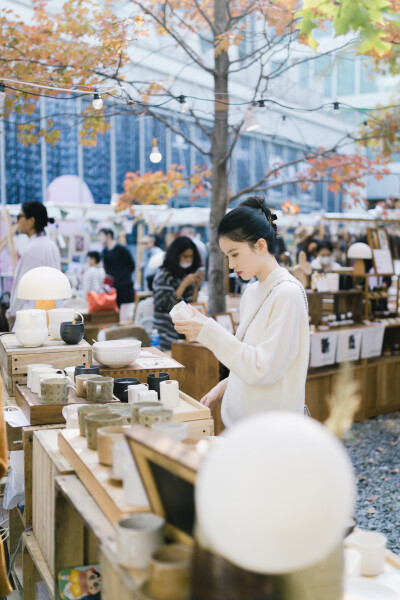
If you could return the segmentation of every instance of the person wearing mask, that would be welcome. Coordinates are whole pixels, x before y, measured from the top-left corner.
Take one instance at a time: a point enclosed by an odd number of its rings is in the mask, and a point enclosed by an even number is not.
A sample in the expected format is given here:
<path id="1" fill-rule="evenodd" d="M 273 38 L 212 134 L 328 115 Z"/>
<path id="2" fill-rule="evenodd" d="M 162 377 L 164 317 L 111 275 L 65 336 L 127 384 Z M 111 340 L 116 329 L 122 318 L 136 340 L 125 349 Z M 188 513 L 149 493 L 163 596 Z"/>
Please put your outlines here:
<path id="1" fill-rule="evenodd" d="M 162 267 L 157 272 L 153 281 L 154 314 L 153 319 L 153 327 L 157 329 L 160 336 L 162 350 L 170 350 L 171 343 L 179 339 L 179 335 L 173 325 L 169 312 L 179 301 L 183 300 L 188 303 L 192 302 L 195 283 L 200 284 L 204 278 L 204 273 L 198 270 L 201 266 L 201 259 L 196 246 L 190 238 L 182 236 L 174 240 L 168 248 L 165 257 Z"/>
<path id="2" fill-rule="evenodd" d="M 107 274 L 113 278 L 113 286 L 116 290 L 117 294 L 117 304 L 120 310 L 120 321 L 129 321 L 133 320 L 134 306 L 134 290 L 132 276 L 135 269 L 135 263 L 129 251 L 125 246 L 118 244 L 114 238 L 114 232 L 110 229 L 106 228 L 102 228 L 99 233 L 99 240 L 104 245 L 104 249 L 102 253 L 104 268 Z"/>
<path id="3" fill-rule="evenodd" d="M 10 299 L 10 306 L 6 314 L 8 320 L 10 331 L 14 324 L 16 316 L 16 312 L 20 310 L 34 308 L 36 301 L 24 300 L 17 298 L 19 284 L 22 277 L 30 270 L 34 268 L 43 266 L 52 267 L 61 270 L 61 260 L 60 253 L 56 244 L 47 237 L 45 231 L 45 227 L 50 223 L 54 223 L 54 218 L 48 218 L 47 209 L 40 201 L 22 203 L 20 212 L 17 218 L 17 225 L 19 234 L 26 234 L 29 238 L 27 246 L 20 259 L 15 274 Z"/>
<path id="4" fill-rule="evenodd" d="M 101 262 L 101 256 L 99 252 L 95 251 L 89 251 L 87 254 L 87 259 L 88 267 L 84 274 L 82 282 L 81 294 L 85 299 L 88 291 L 97 292 L 101 292 L 103 288 L 103 285 L 106 274 Z"/>
<path id="5" fill-rule="evenodd" d="M 193 241 L 196 246 L 200 256 L 201 260 L 201 266 L 205 267 L 207 262 L 207 246 L 202 241 L 199 236 L 196 235 L 196 229 L 192 226 L 186 225 L 180 229 L 180 236 L 189 237 Z"/>
<path id="6" fill-rule="evenodd" d="M 201 399 L 202 403 L 213 409 L 222 399 L 221 414 L 224 425 L 228 427 L 248 416 L 268 411 L 287 411 L 303 414 L 305 403 L 305 387 L 309 357 L 309 328 L 307 299 L 303 286 L 284 267 L 280 267 L 275 257 L 277 248 L 277 229 L 274 222 L 277 218 L 266 205 L 262 198 L 252 196 L 225 215 L 219 224 L 218 233 L 220 249 L 229 260 L 229 267 L 234 269 L 237 275 L 247 282 L 256 277 L 256 281 L 248 286 L 242 296 L 240 308 L 240 324 L 234 336 L 212 318 L 208 318 L 191 306 L 192 320 L 174 320 L 176 330 L 199 342 L 211 350 L 219 361 L 230 370 L 229 376 L 221 381 Z"/>
<path id="7" fill-rule="evenodd" d="M 342 268 L 340 264 L 334 260 L 333 249 L 332 243 L 326 240 L 318 241 L 317 252 L 317 257 L 311 261 L 311 265 L 312 269 L 326 273 Z"/>

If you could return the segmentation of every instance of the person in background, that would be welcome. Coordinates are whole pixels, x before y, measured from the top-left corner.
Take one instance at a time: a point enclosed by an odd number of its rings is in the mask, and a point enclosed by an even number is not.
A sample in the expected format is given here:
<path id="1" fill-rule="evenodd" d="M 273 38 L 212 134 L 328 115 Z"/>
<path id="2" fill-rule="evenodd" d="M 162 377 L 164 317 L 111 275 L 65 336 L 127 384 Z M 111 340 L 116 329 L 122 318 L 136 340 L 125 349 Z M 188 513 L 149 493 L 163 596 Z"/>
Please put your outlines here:
<path id="1" fill-rule="evenodd" d="M 150 337 L 153 327 L 154 303 L 153 296 L 148 296 L 150 297 L 145 298 L 139 302 L 137 307 L 135 319 L 135 324 L 143 326 L 146 330 Z M 149 275 L 147 278 L 147 288 L 151 293 L 153 290 L 153 285 L 154 275 Z"/>
<path id="2" fill-rule="evenodd" d="M 152 257 L 163 252 L 161 248 L 157 244 L 157 236 L 153 234 L 148 235 L 143 237 L 142 242 L 145 246 L 142 256 L 142 262 L 141 266 L 142 270 L 142 275 L 143 289 L 147 290 L 147 280 L 149 276 L 154 276 L 156 269 L 154 269 L 149 266 L 149 262 Z"/>
<path id="3" fill-rule="evenodd" d="M 318 242 L 317 251 L 317 257 L 311 261 L 311 266 L 313 270 L 325 272 L 331 272 L 337 269 L 341 269 L 341 265 L 335 261 L 333 253 L 333 248 L 332 243 L 326 240 L 321 240 L 323 241 Z"/>
<path id="4" fill-rule="evenodd" d="M 135 263 L 128 249 L 124 246 L 115 242 L 113 230 L 106 228 L 102 228 L 99 233 L 99 240 L 105 246 L 102 255 L 105 273 L 113 278 L 113 286 L 117 292 L 117 304 L 120 310 L 120 321 L 132 321 L 134 309 L 134 290 L 132 276 L 135 269 Z"/>
<path id="5" fill-rule="evenodd" d="M 25 234 L 29 237 L 29 241 L 25 251 L 22 255 L 16 269 L 10 299 L 10 306 L 6 314 L 8 320 L 10 331 L 14 324 L 16 316 L 16 312 L 20 310 L 34 308 L 35 301 L 18 299 L 17 295 L 19 283 L 24 274 L 34 268 L 43 266 L 52 267 L 61 270 L 61 258 L 57 245 L 46 236 L 45 227 L 50 223 L 54 223 L 54 218 L 48 218 L 47 209 L 41 202 L 36 201 L 23 203 L 17 218 L 17 225 L 19 234 Z"/>
<path id="6" fill-rule="evenodd" d="M 169 314 L 170 310 L 180 301 L 183 300 L 188 303 L 192 301 L 194 285 L 202 282 L 204 278 L 204 273 L 198 270 L 201 266 L 201 259 L 197 247 L 189 237 L 177 237 L 168 248 L 162 267 L 157 272 L 153 280 L 154 310 L 153 326 L 157 329 L 160 336 L 162 350 L 170 350 L 171 343 L 179 339 L 179 335 L 175 329 Z"/>
<path id="7" fill-rule="evenodd" d="M 87 259 L 88 267 L 83 276 L 81 291 L 81 295 L 86 298 L 87 292 L 91 291 L 96 292 L 101 292 L 103 288 L 103 285 L 106 274 L 101 262 L 101 256 L 99 252 L 95 251 L 89 251 L 87 254 Z"/>
<path id="8" fill-rule="evenodd" d="M 189 237 L 193 241 L 196 246 L 200 256 L 201 260 L 201 266 L 205 267 L 207 260 L 207 247 L 202 241 L 196 234 L 196 229 L 192 226 L 185 225 L 187 226 L 182 227 L 180 231 L 180 236 Z"/>

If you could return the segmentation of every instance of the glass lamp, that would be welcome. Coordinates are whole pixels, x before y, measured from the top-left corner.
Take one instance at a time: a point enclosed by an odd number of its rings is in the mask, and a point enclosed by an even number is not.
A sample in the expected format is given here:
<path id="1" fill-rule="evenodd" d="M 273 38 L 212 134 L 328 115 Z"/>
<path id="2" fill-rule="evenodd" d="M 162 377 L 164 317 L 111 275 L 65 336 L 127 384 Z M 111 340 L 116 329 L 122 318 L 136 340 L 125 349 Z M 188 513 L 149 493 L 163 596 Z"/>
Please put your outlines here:
<path id="1" fill-rule="evenodd" d="M 56 307 L 55 300 L 70 298 L 72 296 L 71 287 L 68 278 L 58 269 L 44 266 L 32 269 L 23 276 L 19 284 L 17 294 L 18 298 L 25 300 L 36 300 L 35 308 L 38 309 L 50 310 Z"/>
<path id="2" fill-rule="evenodd" d="M 349 246 L 347 253 L 347 257 L 351 259 L 355 259 L 353 270 L 354 276 L 361 277 L 365 275 L 365 266 L 364 259 L 372 259 L 372 251 L 369 245 L 361 242 L 357 242 Z"/>

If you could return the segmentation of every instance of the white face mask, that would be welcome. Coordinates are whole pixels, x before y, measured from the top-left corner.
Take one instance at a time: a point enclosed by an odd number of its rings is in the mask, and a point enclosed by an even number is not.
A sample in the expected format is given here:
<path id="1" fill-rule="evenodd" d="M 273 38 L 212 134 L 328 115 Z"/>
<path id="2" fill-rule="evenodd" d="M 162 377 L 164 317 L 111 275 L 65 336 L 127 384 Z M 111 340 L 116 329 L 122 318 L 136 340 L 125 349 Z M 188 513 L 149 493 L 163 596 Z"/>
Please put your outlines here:
<path id="1" fill-rule="evenodd" d="M 320 257 L 320 263 L 324 266 L 329 266 L 332 262 L 332 257 L 328 256 L 324 256 Z"/>
<path id="2" fill-rule="evenodd" d="M 186 269 L 190 268 L 192 266 L 193 262 L 194 261 L 180 261 L 179 264 L 181 268 Z"/>

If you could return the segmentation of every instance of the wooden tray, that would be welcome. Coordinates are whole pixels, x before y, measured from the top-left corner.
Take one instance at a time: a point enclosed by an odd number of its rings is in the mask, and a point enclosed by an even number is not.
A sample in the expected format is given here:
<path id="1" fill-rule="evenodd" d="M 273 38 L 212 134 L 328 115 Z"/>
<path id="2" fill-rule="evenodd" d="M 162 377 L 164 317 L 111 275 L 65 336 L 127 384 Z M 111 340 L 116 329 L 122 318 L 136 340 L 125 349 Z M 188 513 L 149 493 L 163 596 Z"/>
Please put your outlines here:
<path id="1" fill-rule="evenodd" d="M 29 421 L 31 425 L 38 425 L 64 423 L 66 422 L 62 414 L 63 407 L 69 404 L 87 404 L 87 399 L 74 396 L 70 397 L 67 404 L 42 404 L 41 399 L 26 386 L 16 385 L 16 391 L 15 398 L 18 405 L 22 410 Z M 120 402 L 114 395 L 112 402 Z"/>
<path id="2" fill-rule="evenodd" d="M 58 443 L 60 451 L 74 469 L 77 475 L 105 515 L 113 524 L 126 515 L 136 512 L 147 512 L 149 509 L 135 507 L 125 502 L 122 484 L 110 478 L 112 468 L 101 465 L 98 461 L 98 451 L 87 449 L 87 439 L 79 435 L 79 431 L 74 429 L 66 429 L 59 432 Z"/>
<path id="3" fill-rule="evenodd" d="M 210 409 L 199 402 L 187 394 L 180 390 L 179 393 L 180 398 L 180 402 L 179 406 L 173 409 L 174 415 L 173 420 L 182 422 L 197 421 L 197 420 L 210 419 L 211 415 Z"/>
<path id="4" fill-rule="evenodd" d="M 149 373 L 169 372 L 170 378 L 183 382 L 185 366 L 173 359 L 156 348 L 153 347 L 141 348 L 141 353 L 138 359 L 130 365 L 121 368 L 111 368 L 100 365 L 100 372 L 102 376 L 111 376 L 115 378 L 122 377 L 134 377 L 139 379 L 141 383 L 147 383 L 147 377 Z M 92 364 L 98 364 L 95 360 Z"/>

